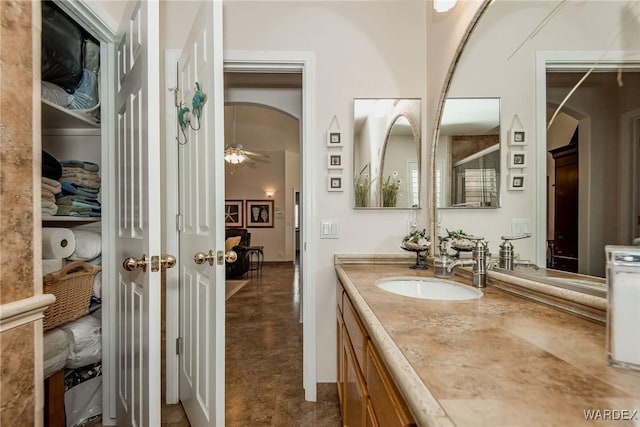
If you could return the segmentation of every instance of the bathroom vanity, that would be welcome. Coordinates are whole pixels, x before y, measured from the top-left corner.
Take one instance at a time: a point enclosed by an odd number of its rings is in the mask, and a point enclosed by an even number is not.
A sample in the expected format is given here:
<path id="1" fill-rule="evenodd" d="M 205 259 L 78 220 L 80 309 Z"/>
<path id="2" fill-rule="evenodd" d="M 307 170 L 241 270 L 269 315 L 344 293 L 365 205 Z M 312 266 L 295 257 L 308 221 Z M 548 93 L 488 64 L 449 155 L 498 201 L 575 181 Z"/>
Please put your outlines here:
<path id="1" fill-rule="evenodd" d="M 533 425 L 584 425 L 590 417 L 621 425 L 632 425 L 640 421 L 640 372 L 610 367 L 606 362 L 606 329 L 599 316 L 606 307 L 606 299 L 596 295 L 585 295 L 510 275 L 491 272 L 481 298 L 462 301 L 443 301 L 419 299 L 396 295 L 375 286 L 379 279 L 391 277 L 433 277 L 433 269 L 418 271 L 408 268 L 413 259 L 400 255 L 335 255 L 335 268 L 338 279 L 338 383 L 345 425 L 417 425 L 424 426 Z M 471 275 L 466 269 L 457 269 L 456 281 L 469 284 Z M 372 370 L 384 379 L 382 393 L 377 380 L 369 375 Z M 380 399 L 391 404 L 379 404 Z"/>

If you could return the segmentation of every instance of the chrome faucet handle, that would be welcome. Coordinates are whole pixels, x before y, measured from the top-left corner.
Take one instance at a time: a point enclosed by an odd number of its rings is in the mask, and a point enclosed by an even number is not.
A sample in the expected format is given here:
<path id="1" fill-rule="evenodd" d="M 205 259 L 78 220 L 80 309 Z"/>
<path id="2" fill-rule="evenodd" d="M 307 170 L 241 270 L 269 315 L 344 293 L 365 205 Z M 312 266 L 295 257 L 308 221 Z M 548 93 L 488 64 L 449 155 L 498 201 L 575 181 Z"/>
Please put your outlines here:
<path id="1" fill-rule="evenodd" d="M 446 255 L 447 253 L 447 245 L 450 239 L 450 236 L 444 236 L 446 237 L 438 236 L 439 241 L 438 248 L 440 255 Z"/>

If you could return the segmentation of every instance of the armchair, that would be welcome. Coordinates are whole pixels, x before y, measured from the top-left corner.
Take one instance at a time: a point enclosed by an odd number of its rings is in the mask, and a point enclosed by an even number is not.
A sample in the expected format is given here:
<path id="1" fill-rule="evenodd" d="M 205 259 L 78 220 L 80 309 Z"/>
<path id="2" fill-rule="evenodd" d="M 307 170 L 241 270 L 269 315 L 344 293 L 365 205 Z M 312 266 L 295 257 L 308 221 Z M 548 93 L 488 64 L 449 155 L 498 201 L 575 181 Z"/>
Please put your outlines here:
<path id="1" fill-rule="evenodd" d="M 225 263 L 226 273 L 226 278 L 229 279 L 240 277 L 247 273 L 250 267 L 250 259 L 247 247 L 250 246 L 251 233 L 247 229 L 241 228 L 227 228 L 225 231 L 225 242 L 230 238 L 236 237 L 240 237 L 240 241 L 235 245 L 231 249 L 237 253 L 237 259 L 234 263 Z"/>

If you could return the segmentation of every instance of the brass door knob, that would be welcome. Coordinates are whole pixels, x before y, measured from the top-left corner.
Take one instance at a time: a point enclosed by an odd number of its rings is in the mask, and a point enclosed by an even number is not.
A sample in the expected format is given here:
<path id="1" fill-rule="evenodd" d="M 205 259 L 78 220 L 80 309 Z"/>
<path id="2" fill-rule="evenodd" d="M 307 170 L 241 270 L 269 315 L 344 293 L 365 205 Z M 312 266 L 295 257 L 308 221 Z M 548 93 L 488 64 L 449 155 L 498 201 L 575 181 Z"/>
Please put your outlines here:
<path id="1" fill-rule="evenodd" d="M 237 259 L 238 257 L 236 252 L 232 250 L 225 252 L 225 261 L 228 263 L 234 263 Z"/>
<path id="2" fill-rule="evenodd" d="M 197 265 L 201 265 L 208 261 L 209 265 L 213 266 L 215 261 L 216 257 L 212 250 L 208 250 L 210 251 L 207 253 L 201 252 L 197 252 L 194 256 L 194 261 Z"/>
<path id="3" fill-rule="evenodd" d="M 212 267 L 217 261 L 218 265 L 223 265 L 225 261 L 229 263 L 232 263 L 236 261 L 238 257 L 236 252 L 231 250 L 226 253 L 222 251 L 218 251 L 217 254 L 212 251 L 214 250 L 209 250 L 208 253 L 201 252 L 197 252 L 194 256 L 194 262 L 200 266 L 206 262 L 208 262 Z"/>
<path id="4" fill-rule="evenodd" d="M 165 254 L 163 254 L 161 260 L 161 264 L 163 268 L 168 269 L 173 268 L 176 264 L 176 257 L 171 255 Z"/>
<path id="5" fill-rule="evenodd" d="M 123 262 L 123 268 L 127 271 L 133 271 L 137 269 L 142 269 L 143 272 L 146 272 L 147 266 L 149 264 L 149 260 L 146 254 L 143 254 L 140 260 L 134 257 L 130 257 L 126 258 Z"/>

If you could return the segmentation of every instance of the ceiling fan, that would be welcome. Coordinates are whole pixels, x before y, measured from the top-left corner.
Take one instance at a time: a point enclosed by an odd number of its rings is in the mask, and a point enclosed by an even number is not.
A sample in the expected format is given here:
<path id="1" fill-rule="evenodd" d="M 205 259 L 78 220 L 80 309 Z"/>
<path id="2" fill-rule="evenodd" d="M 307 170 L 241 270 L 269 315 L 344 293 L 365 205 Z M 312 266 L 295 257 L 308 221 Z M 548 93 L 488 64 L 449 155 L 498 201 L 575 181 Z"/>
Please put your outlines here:
<path id="1" fill-rule="evenodd" d="M 225 162 L 238 167 L 248 164 L 251 167 L 255 167 L 257 161 L 266 163 L 270 163 L 270 156 L 246 150 L 245 150 L 241 144 L 236 143 L 236 115 L 235 106 L 233 106 L 233 143 L 225 146 L 224 157 Z"/>
<path id="2" fill-rule="evenodd" d="M 267 163 L 271 162 L 270 161 L 270 156 L 268 155 L 250 151 L 244 149 L 242 145 L 234 143 L 235 144 L 230 144 L 225 147 L 224 160 L 228 163 L 236 165 L 246 162 L 255 164 L 256 161 Z"/>

